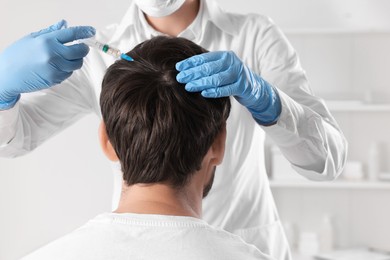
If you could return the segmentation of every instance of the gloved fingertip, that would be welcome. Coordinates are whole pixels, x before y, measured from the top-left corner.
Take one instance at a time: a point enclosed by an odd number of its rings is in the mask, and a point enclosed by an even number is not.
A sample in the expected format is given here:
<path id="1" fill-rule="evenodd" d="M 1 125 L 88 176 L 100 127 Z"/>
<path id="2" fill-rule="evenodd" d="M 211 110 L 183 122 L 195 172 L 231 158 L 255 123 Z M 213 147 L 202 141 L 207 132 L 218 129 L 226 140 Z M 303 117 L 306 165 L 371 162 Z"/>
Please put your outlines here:
<path id="1" fill-rule="evenodd" d="M 62 20 L 58 21 L 58 22 L 54 24 L 49 27 L 51 30 L 58 30 L 63 26 L 64 20 Z"/>
<path id="2" fill-rule="evenodd" d="M 90 26 L 77 26 L 75 27 L 71 27 L 67 29 L 63 30 L 56 31 L 54 37 L 61 43 L 66 43 L 81 39 L 84 39 L 92 37 L 96 34 L 96 29 Z"/>
<path id="3" fill-rule="evenodd" d="M 88 45 L 84 44 L 82 44 L 86 46 L 85 47 L 86 52 L 85 57 L 90 51 L 90 47 Z"/>
<path id="4" fill-rule="evenodd" d="M 181 71 L 182 71 L 182 67 L 183 61 L 179 61 L 181 62 L 177 62 L 175 66 L 176 70 Z"/>
<path id="5" fill-rule="evenodd" d="M 83 57 L 87 56 L 87 55 L 90 51 L 90 47 L 87 45 L 83 43 L 80 44 L 81 50 L 81 52 L 84 54 L 82 55 Z"/>
<path id="6" fill-rule="evenodd" d="M 61 28 L 65 28 L 64 29 L 68 28 L 68 22 L 67 21 L 63 19 L 62 22 L 63 20 L 63 24 Z"/>
<path id="7" fill-rule="evenodd" d="M 202 92 L 201 91 L 201 95 L 206 98 L 210 98 L 209 94 Z"/>
<path id="8" fill-rule="evenodd" d="M 206 89 L 208 90 L 203 90 L 201 93 L 202 96 L 207 98 L 216 97 L 215 92 L 214 90 Z"/>
<path id="9" fill-rule="evenodd" d="M 57 30 L 65 28 L 67 28 L 68 24 L 67 26 L 67 21 L 64 19 L 61 20 L 57 23 L 53 26 L 55 26 Z"/>
<path id="10" fill-rule="evenodd" d="M 89 27 L 89 31 L 90 29 L 92 33 L 93 32 L 95 35 L 96 33 L 96 29 L 94 27 L 90 26 L 87 27 Z"/>
<path id="11" fill-rule="evenodd" d="M 183 82 L 182 81 L 182 76 L 179 74 L 181 73 L 177 74 L 176 79 L 179 83 L 185 83 Z"/>
<path id="12" fill-rule="evenodd" d="M 87 26 L 86 29 L 86 35 L 88 35 L 90 37 L 94 36 L 96 34 L 96 30 L 95 28 L 91 26 Z"/>
<path id="13" fill-rule="evenodd" d="M 182 72 L 178 73 L 180 74 L 177 74 L 176 78 L 179 83 L 183 83 L 184 84 L 189 82 L 189 78 L 188 80 L 187 75 Z"/>
<path id="14" fill-rule="evenodd" d="M 192 65 L 191 61 L 195 56 L 188 58 L 181 61 L 176 64 L 176 69 L 180 71 L 186 70 L 190 68 Z"/>
<path id="15" fill-rule="evenodd" d="M 194 88 L 190 86 L 188 84 L 185 86 L 185 90 L 189 92 L 195 92 Z"/>
<path id="16" fill-rule="evenodd" d="M 95 36 L 96 32 L 96 30 L 94 27 L 88 26 L 80 26 L 71 28 L 74 32 L 75 33 L 74 37 L 77 39 L 82 39 L 89 38 Z"/>

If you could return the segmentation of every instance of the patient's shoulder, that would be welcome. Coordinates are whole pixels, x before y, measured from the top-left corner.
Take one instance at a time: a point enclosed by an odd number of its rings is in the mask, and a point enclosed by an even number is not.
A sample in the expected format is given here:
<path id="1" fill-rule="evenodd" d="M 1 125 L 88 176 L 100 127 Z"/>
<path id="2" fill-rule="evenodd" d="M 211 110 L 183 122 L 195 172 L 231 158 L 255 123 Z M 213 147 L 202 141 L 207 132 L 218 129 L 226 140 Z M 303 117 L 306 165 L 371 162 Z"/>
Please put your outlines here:
<path id="1" fill-rule="evenodd" d="M 272 259 L 264 254 L 255 246 L 247 243 L 239 236 L 218 228 L 214 228 L 210 226 L 208 230 L 205 233 L 202 240 L 204 245 L 208 245 L 211 250 L 216 253 L 216 259 L 268 259 Z"/>
<path id="2" fill-rule="evenodd" d="M 27 256 L 24 260 L 47 259 L 69 260 L 74 259 L 94 260 L 105 259 L 171 259 L 187 259 L 191 260 L 202 259 L 269 259 L 254 246 L 246 243 L 238 236 L 213 227 L 201 220 L 188 217 L 162 216 L 149 216 L 133 214 L 119 214 L 107 213 L 98 216 L 76 230 L 70 233 Z"/>

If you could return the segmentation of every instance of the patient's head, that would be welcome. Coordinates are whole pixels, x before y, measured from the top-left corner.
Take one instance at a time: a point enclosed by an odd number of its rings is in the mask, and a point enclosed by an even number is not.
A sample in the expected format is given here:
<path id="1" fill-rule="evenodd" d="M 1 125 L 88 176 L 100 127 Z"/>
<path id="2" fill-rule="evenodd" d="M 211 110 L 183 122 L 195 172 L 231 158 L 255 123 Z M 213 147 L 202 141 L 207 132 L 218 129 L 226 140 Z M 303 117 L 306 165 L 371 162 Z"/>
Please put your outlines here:
<path id="1" fill-rule="evenodd" d="M 182 38 L 171 38 L 159 36 L 140 44 L 127 54 L 134 58 L 134 62 L 120 60 L 109 67 L 103 80 L 100 101 L 101 109 L 106 132 L 112 151 L 107 153 L 110 159 L 114 160 L 118 158 L 121 164 L 124 180 L 127 185 L 141 184 L 164 183 L 168 184 L 175 188 L 184 187 L 191 177 L 203 167 L 209 167 L 208 171 L 213 172 L 214 168 L 203 164 L 205 156 L 214 153 L 214 165 L 219 164 L 222 160 L 225 140 L 226 122 L 230 109 L 230 102 L 228 98 L 206 99 L 198 93 L 191 93 L 186 91 L 183 84 L 177 83 L 176 76 L 178 72 L 175 68 L 176 63 L 192 56 L 206 52 L 206 50 L 192 42 Z"/>

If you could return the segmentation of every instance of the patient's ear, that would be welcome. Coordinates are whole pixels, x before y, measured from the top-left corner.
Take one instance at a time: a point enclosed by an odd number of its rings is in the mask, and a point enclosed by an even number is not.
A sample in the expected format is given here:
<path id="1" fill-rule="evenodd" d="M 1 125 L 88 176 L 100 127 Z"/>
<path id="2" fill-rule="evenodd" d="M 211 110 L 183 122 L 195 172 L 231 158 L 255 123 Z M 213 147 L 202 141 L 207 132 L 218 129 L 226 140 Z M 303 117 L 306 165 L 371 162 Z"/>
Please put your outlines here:
<path id="1" fill-rule="evenodd" d="M 102 149 L 104 153 L 108 158 L 109 160 L 113 161 L 117 161 L 119 160 L 117 155 L 110 141 L 109 141 L 104 122 L 102 121 L 100 124 L 98 132 L 100 144 Z"/>
<path id="2" fill-rule="evenodd" d="M 226 122 L 215 139 L 213 143 L 210 148 L 209 152 L 211 152 L 212 159 L 212 163 L 216 165 L 218 165 L 222 163 L 224 155 L 225 150 L 226 136 L 227 135 L 226 128 Z"/>

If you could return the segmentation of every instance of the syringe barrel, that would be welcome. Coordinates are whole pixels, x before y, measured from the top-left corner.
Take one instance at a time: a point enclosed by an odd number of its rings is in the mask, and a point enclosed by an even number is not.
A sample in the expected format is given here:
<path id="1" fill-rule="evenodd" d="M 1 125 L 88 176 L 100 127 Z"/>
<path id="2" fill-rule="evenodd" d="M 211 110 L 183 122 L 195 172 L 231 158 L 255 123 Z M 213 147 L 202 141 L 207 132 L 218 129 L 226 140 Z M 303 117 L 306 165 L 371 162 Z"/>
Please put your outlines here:
<path id="1" fill-rule="evenodd" d="M 100 43 L 101 42 L 94 40 L 96 39 L 88 38 L 89 39 L 84 39 L 80 41 L 91 47 L 94 47 L 118 59 L 119 57 L 120 59 L 121 54 L 120 50 L 113 48 L 106 44 Z"/>
<path id="2" fill-rule="evenodd" d="M 120 50 L 113 48 L 107 45 L 104 45 L 102 50 L 108 54 L 115 57 L 116 58 L 120 58 L 121 54 Z"/>

